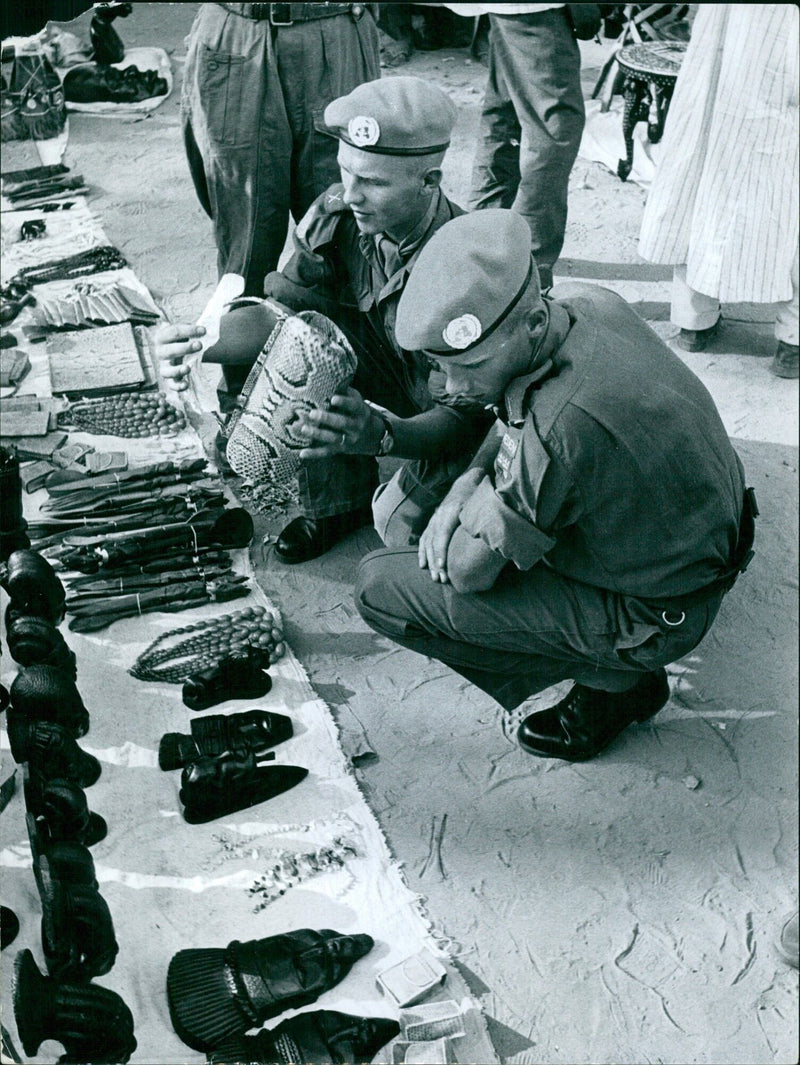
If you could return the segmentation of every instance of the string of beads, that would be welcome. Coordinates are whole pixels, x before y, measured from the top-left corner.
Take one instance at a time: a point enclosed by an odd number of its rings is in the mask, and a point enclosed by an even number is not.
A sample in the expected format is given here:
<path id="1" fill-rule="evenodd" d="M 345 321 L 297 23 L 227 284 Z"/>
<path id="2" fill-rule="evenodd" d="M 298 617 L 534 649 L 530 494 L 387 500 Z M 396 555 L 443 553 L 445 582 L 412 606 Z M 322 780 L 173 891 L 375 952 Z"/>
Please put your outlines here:
<path id="1" fill-rule="evenodd" d="M 129 671 L 131 675 L 140 680 L 173 683 L 182 683 L 191 675 L 199 671 L 213 668 L 224 658 L 246 655 L 250 649 L 268 652 L 270 666 L 286 654 L 282 623 L 277 611 L 269 611 L 262 607 L 251 607 L 233 613 L 171 630 L 156 638 L 138 658 Z"/>
<path id="2" fill-rule="evenodd" d="M 92 248 L 68 257 L 19 270 L 13 280 L 29 286 L 38 285 L 58 280 L 78 278 L 94 273 L 123 268 L 129 264 L 118 249 L 110 245 L 105 245 Z"/>
<path id="3" fill-rule="evenodd" d="M 74 403 L 59 418 L 59 424 L 69 425 L 79 430 L 98 435 L 112 435 L 129 438 L 141 438 L 151 436 L 173 436 L 186 427 L 185 415 L 169 403 L 163 395 L 139 394 L 130 393 Z"/>

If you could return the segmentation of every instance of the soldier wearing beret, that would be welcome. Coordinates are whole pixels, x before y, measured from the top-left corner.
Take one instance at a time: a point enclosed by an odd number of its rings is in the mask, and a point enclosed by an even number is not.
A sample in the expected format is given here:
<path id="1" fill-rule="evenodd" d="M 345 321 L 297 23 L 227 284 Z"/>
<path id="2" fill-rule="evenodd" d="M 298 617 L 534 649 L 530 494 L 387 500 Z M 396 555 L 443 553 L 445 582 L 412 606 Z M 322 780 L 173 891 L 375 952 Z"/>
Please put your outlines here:
<path id="1" fill-rule="evenodd" d="M 394 321 L 399 298 L 423 246 L 442 225 L 463 212 L 441 192 L 441 166 L 457 113 L 448 96 L 433 84 L 414 77 L 392 77 L 364 84 L 326 107 L 323 121 L 339 141 L 338 158 L 342 181 L 317 199 L 296 228 L 293 256 L 282 270 L 267 275 L 264 294 L 294 310 L 316 309 L 332 318 L 346 332 L 359 358 L 354 387 L 374 405 L 359 407 L 360 417 L 336 449 L 309 452 L 299 474 L 301 513 L 279 535 L 275 553 L 286 563 L 302 562 L 321 554 L 352 530 L 372 521 L 370 502 L 378 480 L 376 457 L 390 452 L 419 461 L 405 467 L 405 492 L 437 502 L 491 424 L 483 410 L 458 397 L 439 395 L 430 359 L 400 346 L 394 338 Z M 199 347 L 194 326 L 174 325 L 160 330 L 156 348 L 165 375 L 180 384 L 188 371 L 181 359 Z M 239 388 L 264 339 L 258 337 L 240 366 L 226 366 L 231 381 L 237 372 Z M 401 421 L 413 421 L 415 431 L 396 439 L 385 411 L 388 407 Z M 436 439 L 438 450 L 435 462 L 428 441 Z"/>
<path id="2" fill-rule="evenodd" d="M 751 557 L 756 504 L 709 393 L 698 379 L 618 295 L 594 285 L 572 283 L 541 296 L 527 223 L 511 210 L 489 209 L 454 219 L 438 231 L 422 251 L 399 303 L 395 328 L 399 345 L 428 352 L 445 374 L 447 392 L 493 408 L 498 430 L 490 435 L 432 515 L 413 509 L 406 544 L 400 538 L 403 497 L 394 491 L 392 519 L 375 517 L 390 529 L 389 546 L 362 559 L 355 593 L 358 609 L 370 627 L 406 647 L 444 662 L 509 709 L 564 678 L 576 681 L 567 696 L 551 708 L 530 714 L 519 727 L 518 740 L 528 752 L 576 761 L 594 757 L 629 724 L 652 717 L 670 697 L 665 666 L 691 651 L 709 630 L 724 595 Z M 307 431 L 316 448 L 336 446 L 337 434 L 347 434 L 357 399 L 344 396 L 329 412 L 309 414 Z M 382 510 L 391 485 L 375 498 L 376 513 Z"/>

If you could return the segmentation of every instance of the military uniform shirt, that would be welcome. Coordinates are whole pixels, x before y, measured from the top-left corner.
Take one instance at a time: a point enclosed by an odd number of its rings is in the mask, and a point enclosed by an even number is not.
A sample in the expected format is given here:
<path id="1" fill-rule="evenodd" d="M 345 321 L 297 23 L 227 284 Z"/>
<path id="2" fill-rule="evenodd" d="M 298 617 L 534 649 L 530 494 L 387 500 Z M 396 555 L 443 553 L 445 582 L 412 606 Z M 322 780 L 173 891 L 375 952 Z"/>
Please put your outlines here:
<path id="1" fill-rule="evenodd" d="M 655 598 L 676 596 L 708 585 L 726 570 L 737 541 L 744 491 L 743 472 L 711 397 L 701 382 L 617 295 L 596 285 L 559 285 L 557 300 L 568 313 L 572 324 L 547 376 L 536 373 L 512 381 L 505 394 L 507 423 L 492 477 L 486 477 L 460 513 L 464 533 L 481 539 L 490 549 L 525 571 L 541 560 L 563 576 L 625 595 Z"/>
<path id="2" fill-rule="evenodd" d="M 430 395 L 448 407 L 483 418 L 483 412 L 458 400 L 450 400 L 444 395 L 441 378 L 421 352 L 404 352 L 397 344 L 394 335 L 397 305 L 410 272 L 422 248 L 433 233 L 448 221 L 465 212 L 438 190 L 418 228 L 398 245 L 383 233 L 376 237 L 361 234 L 352 213 L 343 200 L 343 186 L 337 183 L 316 200 L 295 229 L 293 255 L 281 272 L 269 274 L 265 282 L 265 293 L 297 310 L 315 309 L 335 320 L 341 307 L 357 310 L 366 316 L 377 343 L 393 349 L 405 370 L 406 386 L 422 408 L 430 405 Z"/>

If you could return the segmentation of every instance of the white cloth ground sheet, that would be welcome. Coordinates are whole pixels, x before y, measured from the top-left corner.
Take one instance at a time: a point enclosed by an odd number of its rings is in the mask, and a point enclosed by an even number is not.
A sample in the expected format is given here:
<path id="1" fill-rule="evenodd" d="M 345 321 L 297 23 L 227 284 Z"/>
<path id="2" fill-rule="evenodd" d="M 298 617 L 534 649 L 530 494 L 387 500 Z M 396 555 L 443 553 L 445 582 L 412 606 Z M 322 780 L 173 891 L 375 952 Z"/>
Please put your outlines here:
<path id="1" fill-rule="evenodd" d="M 161 632 L 253 605 L 272 606 L 253 580 L 249 597 L 174 614 L 155 613 L 118 622 L 96 634 L 71 634 L 65 621 L 60 628 L 77 657 L 77 685 L 91 718 L 90 732 L 78 742 L 102 762 L 102 776 L 86 793 L 88 805 L 108 822 L 108 836 L 92 848 L 100 891 L 109 906 L 120 951 L 112 970 L 95 982 L 120 994 L 133 1013 L 138 1047 L 130 1061 L 154 1065 L 202 1062 L 205 1056 L 185 1046 L 172 1029 L 165 992 L 169 959 L 182 948 L 226 946 L 230 941 L 256 939 L 302 927 L 331 928 L 343 933 L 369 933 L 376 942 L 371 952 L 354 966 L 347 978 L 309 1007 L 402 1019 L 401 1011 L 377 988 L 379 972 L 425 947 L 447 967 L 447 981 L 426 1001 L 457 1000 L 466 1034 L 452 1040 L 452 1053 L 461 1062 L 496 1062 L 481 1013 L 427 919 L 419 898 L 409 890 L 339 745 L 336 726 L 328 706 L 317 697 L 291 649 L 270 670 L 273 688 L 262 700 L 228 701 L 206 713 L 232 713 L 255 707 L 290 715 L 295 736 L 275 749 L 276 763 L 304 766 L 310 773 L 298 786 L 260 805 L 200 826 L 184 822 L 179 801 L 180 771 L 162 772 L 157 763 L 158 740 L 166 732 L 188 733 L 193 713 L 182 704 L 180 685 L 138 681 L 127 673 L 137 657 Z M 0 817 L 0 865 L 3 902 L 19 916 L 21 928 L 16 940 L 2 955 L 2 1022 L 21 1053 L 12 1006 L 14 955 L 29 947 L 42 971 L 46 971 L 41 945 L 41 908 L 32 869 L 20 768 L 13 765 L 3 721 L 0 737 L 3 781 L 16 772 L 18 789 Z M 127 450 L 131 465 L 167 459 L 186 460 L 201 453 L 200 437 L 190 427 L 172 439 L 125 440 L 74 433 L 69 439 L 91 443 L 99 450 Z M 328 844 L 346 855 L 343 866 L 296 883 L 278 898 L 264 892 L 264 878 L 285 853 L 306 853 Z M 32 368 L 19 393 L 48 394 L 44 344 L 30 345 Z M 9 688 L 17 671 L 3 640 L 0 680 Z M 31 1062 L 57 1062 L 61 1045 L 48 1040 Z M 44 489 L 24 499 L 27 519 L 33 519 L 46 496 Z M 235 568 L 252 576 L 247 552 L 241 551 Z M 375 1060 L 391 1062 L 396 1050 L 390 1044 Z M 430 1054 L 413 1060 L 435 1062 L 437 1047 L 431 1042 Z M 7 596 L 0 592 L 0 613 L 5 611 Z M 285 1013 L 267 1024 L 272 1027 L 291 1014 Z"/>

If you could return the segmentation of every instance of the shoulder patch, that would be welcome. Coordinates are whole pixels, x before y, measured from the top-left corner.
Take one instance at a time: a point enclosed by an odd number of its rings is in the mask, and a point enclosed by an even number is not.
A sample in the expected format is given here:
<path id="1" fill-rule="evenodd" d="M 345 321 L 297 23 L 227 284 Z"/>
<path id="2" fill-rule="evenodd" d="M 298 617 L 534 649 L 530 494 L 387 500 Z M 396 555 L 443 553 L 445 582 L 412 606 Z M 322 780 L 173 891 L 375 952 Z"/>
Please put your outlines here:
<path id="1" fill-rule="evenodd" d="M 324 245 L 331 240 L 343 213 L 348 210 L 343 199 L 343 185 L 338 184 L 331 187 L 314 201 L 296 227 L 295 234 L 297 241 L 313 250 Z"/>
<path id="2" fill-rule="evenodd" d="M 339 183 L 328 188 L 323 195 L 325 209 L 332 213 L 337 213 L 347 209 L 343 199 L 344 189 L 343 184 Z"/>

